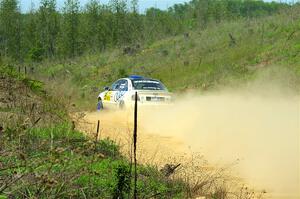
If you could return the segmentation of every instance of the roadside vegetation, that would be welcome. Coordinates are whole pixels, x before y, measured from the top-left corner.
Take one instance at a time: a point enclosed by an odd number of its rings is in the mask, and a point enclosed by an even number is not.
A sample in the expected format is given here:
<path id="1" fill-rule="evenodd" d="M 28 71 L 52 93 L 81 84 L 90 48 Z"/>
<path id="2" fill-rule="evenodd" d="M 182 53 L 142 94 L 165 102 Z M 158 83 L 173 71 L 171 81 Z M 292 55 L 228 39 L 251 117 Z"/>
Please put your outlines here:
<path id="1" fill-rule="evenodd" d="M 39 81 L 31 80 L 14 71 L 6 71 L 4 67 L 0 67 L 1 71 L 0 82 L 0 122 L 0 198 L 113 198 L 123 198 L 132 196 L 132 190 L 131 165 L 129 160 L 122 156 L 118 146 L 113 141 L 106 139 L 99 141 L 91 137 L 87 137 L 82 133 L 77 131 L 68 118 L 67 111 L 62 103 L 53 101 L 44 91 Z M 161 198 L 184 198 L 184 182 L 179 179 L 169 179 L 155 167 L 139 165 L 138 170 L 139 177 L 138 182 L 138 192 L 140 197 L 151 197 L 158 194 Z M 29 80 L 31 84 L 25 83 Z M 37 84 L 41 86 L 31 86 Z"/>
<path id="2" fill-rule="evenodd" d="M 2 132 L 0 143 L 1 143 L 0 192 L 1 198 L 78 198 L 126 198 L 131 192 L 130 163 L 126 159 L 122 157 L 116 144 L 109 140 L 102 140 L 98 142 L 94 142 L 88 138 L 84 137 L 82 133 L 71 130 L 70 126 L 66 124 L 62 124 L 47 128 L 15 129 L 7 128 Z M 184 190 L 183 182 L 172 180 L 168 180 L 158 171 L 151 167 L 139 166 L 138 170 L 139 172 L 138 191 L 140 197 L 149 197 L 158 194 L 163 198 L 183 198 Z"/>

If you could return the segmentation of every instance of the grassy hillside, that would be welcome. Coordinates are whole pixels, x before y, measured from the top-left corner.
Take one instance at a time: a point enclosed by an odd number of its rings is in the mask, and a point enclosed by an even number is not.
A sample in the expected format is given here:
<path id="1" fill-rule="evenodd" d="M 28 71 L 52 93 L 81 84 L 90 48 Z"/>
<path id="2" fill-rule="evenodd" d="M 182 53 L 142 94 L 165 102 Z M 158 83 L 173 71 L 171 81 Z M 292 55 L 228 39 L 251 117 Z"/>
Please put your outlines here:
<path id="1" fill-rule="evenodd" d="M 136 74 L 153 77 L 162 80 L 171 91 L 181 91 L 187 89 L 194 89 L 205 90 L 214 88 L 221 85 L 239 84 L 255 77 L 260 71 L 278 69 L 283 69 L 289 72 L 291 76 L 291 85 L 299 84 L 300 70 L 300 10 L 298 6 L 275 15 L 256 19 L 245 19 L 217 24 L 211 24 L 206 30 L 189 32 L 184 35 L 169 38 L 155 42 L 148 46 L 132 46 L 122 49 L 115 49 L 99 54 L 86 55 L 72 59 L 56 62 L 44 62 L 38 66 L 39 70 L 36 76 L 50 82 L 53 89 L 61 88 L 61 92 L 80 102 L 95 98 L 98 91 L 118 78 L 131 74 Z"/>

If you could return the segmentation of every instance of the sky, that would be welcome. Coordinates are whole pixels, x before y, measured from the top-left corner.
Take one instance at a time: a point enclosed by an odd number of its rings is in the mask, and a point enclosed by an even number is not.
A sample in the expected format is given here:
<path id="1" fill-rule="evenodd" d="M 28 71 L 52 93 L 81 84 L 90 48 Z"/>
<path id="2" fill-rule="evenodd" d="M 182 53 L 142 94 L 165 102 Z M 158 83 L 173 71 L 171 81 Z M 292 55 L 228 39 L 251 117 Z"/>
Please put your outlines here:
<path id="1" fill-rule="evenodd" d="M 177 3 L 182 3 L 190 1 L 191 0 L 139 0 L 139 8 L 140 12 L 144 12 L 147 8 L 154 7 L 160 8 L 161 9 L 165 9 Z M 38 8 L 39 6 L 39 0 L 19 0 L 21 4 L 20 3 L 22 12 L 26 12 L 30 10 L 32 4 L 35 7 L 33 8 Z M 65 0 L 57 0 L 57 4 L 58 8 L 62 8 Z M 90 0 L 79 0 L 81 5 L 82 6 L 83 6 Z M 109 2 L 109 0 L 100 0 L 101 3 L 105 4 Z"/>
<path id="2" fill-rule="evenodd" d="M 140 12 L 144 12 L 147 8 L 154 7 L 162 9 L 166 9 L 171 6 L 178 3 L 182 3 L 192 1 L 190 0 L 139 0 L 139 8 Z M 40 0 L 19 0 L 20 2 L 22 12 L 26 12 L 29 11 L 32 6 L 32 4 L 34 8 L 38 8 Z M 65 0 L 56 0 L 57 2 L 58 9 L 60 9 L 63 7 L 64 3 Z M 79 0 L 81 7 L 82 7 L 90 0 Z M 295 2 L 300 1 L 300 0 L 280 0 L 283 2 Z M 101 4 L 106 4 L 110 1 L 108 0 L 99 0 Z M 268 2 L 273 1 L 281 1 L 279 0 L 264 0 Z"/>

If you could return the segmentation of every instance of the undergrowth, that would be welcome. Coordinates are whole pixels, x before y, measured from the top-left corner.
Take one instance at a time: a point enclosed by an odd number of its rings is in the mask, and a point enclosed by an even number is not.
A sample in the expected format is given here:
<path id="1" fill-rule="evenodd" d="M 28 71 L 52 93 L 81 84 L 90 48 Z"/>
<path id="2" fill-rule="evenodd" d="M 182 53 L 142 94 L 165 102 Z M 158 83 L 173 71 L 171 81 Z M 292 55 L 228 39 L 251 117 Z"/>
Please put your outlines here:
<path id="1" fill-rule="evenodd" d="M 0 147 L 0 194 L 2 198 L 34 198 L 112 198 L 123 198 L 128 195 L 132 194 L 131 183 L 130 162 L 121 156 L 119 148 L 112 140 L 102 140 L 95 142 L 85 136 L 81 133 L 71 129 L 71 126 L 67 124 L 61 124 L 56 126 L 45 128 L 41 128 L 23 129 L 18 127 L 8 128 L 1 132 Z M 160 198 L 181 198 L 183 195 L 183 186 L 177 186 L 173 183 L 171 183 L 157 170 L 140 165 L 138 169 L 139 177 L 138 181 L 139 195 L 141 198 L 148 197 L 159 193 Z"/>

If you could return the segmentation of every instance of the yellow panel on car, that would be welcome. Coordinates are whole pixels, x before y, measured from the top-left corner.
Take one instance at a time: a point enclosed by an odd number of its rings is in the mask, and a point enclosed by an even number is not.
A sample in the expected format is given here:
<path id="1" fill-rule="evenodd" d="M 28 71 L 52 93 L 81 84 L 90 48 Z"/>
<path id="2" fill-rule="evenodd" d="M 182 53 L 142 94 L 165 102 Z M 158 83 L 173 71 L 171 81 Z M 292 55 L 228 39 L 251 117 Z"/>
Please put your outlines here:
<path id="1" fill-rule="evenodd" d="M 110 91 L 106 93 L 104 97 L 105 102 L 106 101 L 110 101 L 111 100 L 111 96 L 112 92 Z"/>

